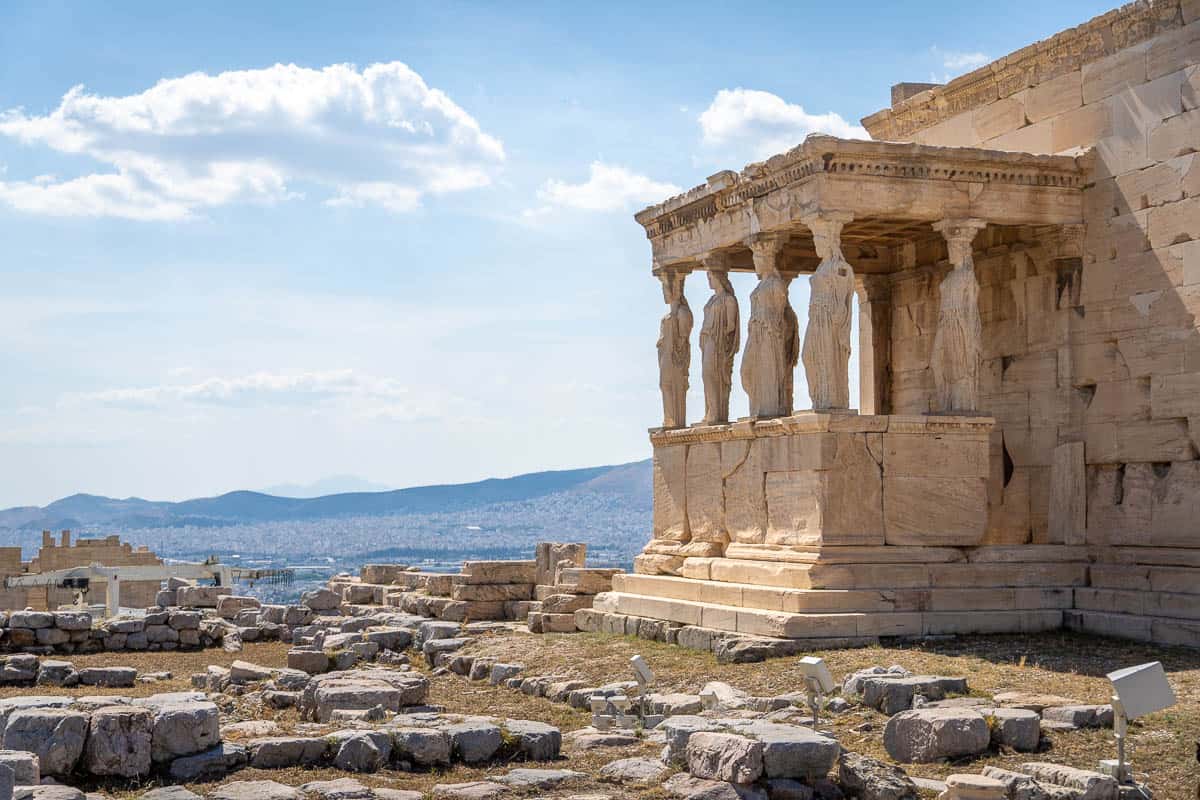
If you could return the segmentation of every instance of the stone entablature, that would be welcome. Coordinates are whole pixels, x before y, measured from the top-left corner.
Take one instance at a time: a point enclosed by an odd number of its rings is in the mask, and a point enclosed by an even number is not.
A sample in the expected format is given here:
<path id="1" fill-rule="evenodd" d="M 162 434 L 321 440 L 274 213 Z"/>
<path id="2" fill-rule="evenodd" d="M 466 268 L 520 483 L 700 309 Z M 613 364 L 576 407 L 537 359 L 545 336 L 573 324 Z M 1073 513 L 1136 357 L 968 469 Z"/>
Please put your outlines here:
<path id="1" fill-rule="evenodd" d="M 863 119 L 862 123 L 876 140 L 904 140 L 914 133 L 967 111 L 977 109 L 1081 68 L 1085 64 L 1147 41 L 1200 19 L 1200 3 L 1195 0 L 1140 0 L 1099 16 L 1085 23 L 1023 48 L 942 85 L 919 92 Z"/>
<path id="2" fill-rule="evenodd" d="M 728 270 L 743 271 L 754 269 L 746 239 L 759 234 L 784 231 L 792 235 L 794 249 L 781 271 L 811 272 L 820 260 L 812 246 L 811 234 L 800 218 L 809 215 L 850 214 L 840 237 L 843 243 L 866 246 L 847 255 L 857 269 L 887 273 L 893 267 L 884 249 L 914 238 L 934 235 L 928 224 L 952 217 L 979 218 L 998 225 L 1057 225 L 1081 222 L 1084 170 L 1078 159 L 1066 156 L 1041 156 L 984 149 L 932 147 L 919 144 L 849 140 L 814 134 L 794 149 L 745 168 L 741 173 L 725 170 L 709 178 L 707 183 L 634 215 L 652 242 L 654 268 L 701 268 L 706 254 L 731 248 Z"/>

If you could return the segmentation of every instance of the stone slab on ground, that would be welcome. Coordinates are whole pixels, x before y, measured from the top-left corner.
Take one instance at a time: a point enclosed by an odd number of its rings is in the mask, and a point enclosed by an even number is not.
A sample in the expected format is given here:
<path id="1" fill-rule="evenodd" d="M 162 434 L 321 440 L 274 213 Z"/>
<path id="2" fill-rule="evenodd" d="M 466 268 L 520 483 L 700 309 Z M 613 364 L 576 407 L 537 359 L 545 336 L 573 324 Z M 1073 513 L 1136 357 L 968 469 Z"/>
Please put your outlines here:
<path id="1" fill-rule="evenodd" d="M 947 758 L 975 755 L 984 752 L 990 744 L 990 733 L 986 719 L 977 711 L 965 708 L 940 708 L 936 709 L 915 709 L 898 713 L 889 720 L 884 731 L 884 744 L 889 756 L 902 763 L 925 763 Z"/>

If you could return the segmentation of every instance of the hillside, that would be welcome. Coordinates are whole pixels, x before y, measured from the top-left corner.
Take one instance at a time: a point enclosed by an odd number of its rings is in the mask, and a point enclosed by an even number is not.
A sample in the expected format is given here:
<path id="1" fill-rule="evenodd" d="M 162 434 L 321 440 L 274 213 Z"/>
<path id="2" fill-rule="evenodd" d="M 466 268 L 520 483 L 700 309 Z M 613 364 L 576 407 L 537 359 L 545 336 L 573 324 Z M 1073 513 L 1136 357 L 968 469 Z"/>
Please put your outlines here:
<path id="1" fill-rule="evenodd" d="M 213 497 L 173 502 L 149 501 L 134 497 L 118 499 L 86 494 L 71 495 L 40 508 L 27 506 L 0 510 L 0 528 L 25 531 L 54 530 L 63 528 L 82 529 L 98 526 L 117 528 L 158 528 L 182 526 L 216 526 L 291 520 L 310 520 L 355 516 L 400 515 L 456 512 L 501 503 L 523 501 L 567 491 L 593 492 L 626 496 L 635 505 L 649 502 L 650 483 L 649 460 L 627 464 L 525 474 L 507 478 L 493 478 L 471 483 L 422 486 L 383 492 L 352 492 L 309 498 L 281 497 L 253 491 L 236 491 Z"/>

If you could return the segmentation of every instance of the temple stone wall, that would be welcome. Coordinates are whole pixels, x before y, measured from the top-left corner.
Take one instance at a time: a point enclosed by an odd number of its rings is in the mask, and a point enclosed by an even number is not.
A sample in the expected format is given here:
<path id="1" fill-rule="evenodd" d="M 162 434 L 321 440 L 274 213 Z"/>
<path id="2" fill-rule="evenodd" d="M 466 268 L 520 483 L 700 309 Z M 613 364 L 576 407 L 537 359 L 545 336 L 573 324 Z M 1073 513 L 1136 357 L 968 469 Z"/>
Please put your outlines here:
<path id="1" fill-rule="evenodd" d="M 135 548 L 115 535 L 102 538 L 80 538 L 72 542 L 68 531 L 64 531 L 61 540 L 56 543 L 48 531 L 43 533 L 43 544 L 37 555 L 28 565 L 25 571 L 33 573 L 65 569 L 98 563 L 107 566 L 160 565 L 161 560 L 145 547 Z M 37 610 L 56 610 L 59 606 L 73 604 L 74 591 L 52 587 L 35 587 L 27 590 L 25 602 L 6 608 L 24 608 L 27 604 Z M 161 586 L 159 581 L 122 581 L 120 589 L 120 605 L 130 608 L 144 608 L 155 604 L 156 595 Z M 89 597 L 89 602 L 103 602 L 103 584 L 92 590 L 101 594 Z"/>
<path id="2" fill-rule="evenodd" d="M 1031 47 L 940 88 L 919 94 L 864 121 L 875 137 L 945 146 L 975 146 L 1049 154 L 1093 147 L 1092 182 L 1085 190 L 1086 226 L 1078 273 L 1067 262 L 1051 260 L 1033 231 L 1006 242 L 997 231 L 984 231 L 975 242 L 985 342 L 982 409 L 998 419 L 993 448 L 991 541 L 1200 548 L 1200 335 L 1195 314 L 1200 308 L 1200 87 L 1200 10 L 1194 1 L 1132 4 Z M 893 285 L 892 395 L 896 414 L 924 410 L 931 388 L 925 369 L 937 311 L 937 254 L 928 254 L 929 264 L 896 275 Z"/>

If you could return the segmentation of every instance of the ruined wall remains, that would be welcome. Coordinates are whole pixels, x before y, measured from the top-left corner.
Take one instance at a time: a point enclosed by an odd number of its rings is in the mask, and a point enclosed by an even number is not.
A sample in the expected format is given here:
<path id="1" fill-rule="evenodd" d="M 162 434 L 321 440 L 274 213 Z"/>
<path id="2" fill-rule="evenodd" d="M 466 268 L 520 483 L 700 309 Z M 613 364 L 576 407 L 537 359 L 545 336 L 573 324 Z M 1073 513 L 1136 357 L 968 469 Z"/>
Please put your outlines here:
<path id="1" fill-rule="evenodd" d="M 25 571 L 32 573 L 65 569 L 98 563 L 107 566 L 161 565 L 162 561 L 145 546 L 135 548 L 128 543 L 121 542 L 119 536 L 113 535 L 102 538 L 81 538 L 72 542 L 70 531 L 63 531 L 57 544 L 48 530 L 43 535 L 43 543 L 38 555 L 29 562 Z M 56 610 L 59 606 L 72 604 L 75 598 L 73 591 L 54 587 L 36 587 L 26 590 L 26 601 L 6 608 L 24 608 L 28 605 L 36 610 Z M 155 604 L 155 597 L 161 586 L 161 581 L 122 581 L 120 589 L 120 602 L 123 607 L 144 608 Z M 103 584 L 92 589 L 87 601 L 94 603 L 104 603 Z"/>

